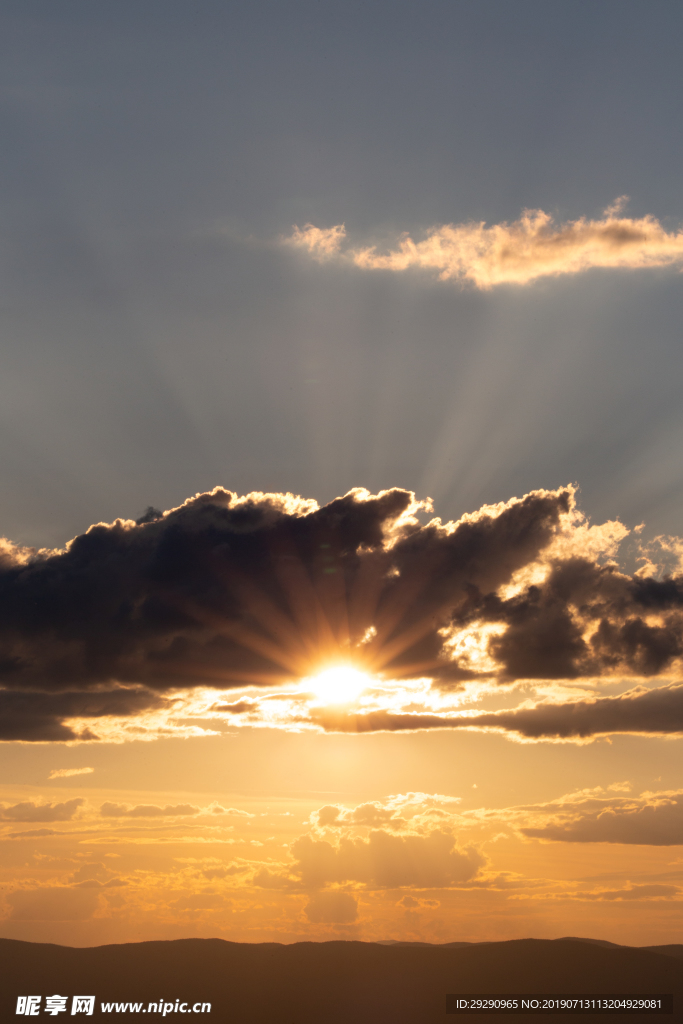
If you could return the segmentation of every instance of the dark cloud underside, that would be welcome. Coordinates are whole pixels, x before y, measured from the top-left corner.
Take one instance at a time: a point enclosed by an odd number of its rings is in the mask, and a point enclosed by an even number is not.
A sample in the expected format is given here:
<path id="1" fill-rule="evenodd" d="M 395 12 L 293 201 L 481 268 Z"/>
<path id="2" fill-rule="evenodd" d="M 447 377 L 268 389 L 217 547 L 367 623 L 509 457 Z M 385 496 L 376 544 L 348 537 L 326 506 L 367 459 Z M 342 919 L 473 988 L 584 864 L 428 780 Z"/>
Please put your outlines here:
<path id="1" fill-rule="evenodd" d="M 424 729 L 465 728 L 496 729 L 534 739 L 578 739 L 606 733 L 670 734 L 683 733 L 683 685 L 673 685 L 647 690 L 630 691 L 619 696 L 561 703 L 540 702 L 534 706 L 508 711 L 481 714 L 453 716 L 431 714 L 400 714 L 383 711 L 348 715 L 326 710 L 315 713 L 315 721 L 329 731 L 362 732 L 389 731 L 411 731 Z"/>
<path id="2" fill-rule="evenodd" d="M 665 846 L 674 845 L 683 845 L 683 794 L 656 794 L 648 800 L 622 800 L 614 806 L 605 806 L 576 813 L 567 820 L 552 822 L 539 827 L 526 827 L 519 829 L 526 837 L 566 842 L 587 843 L 605 842 L 610 843 Z"/>
<path id="3" fill-rule="evenodd" d="M 429 677 L 446 688 L 478 674 L 448 648 L 448 631 L 495 625 L 487 647 L 497 666 L 494 676 L 502 683 L 521 678 L 568 679 L 619 672 L 652 677 L 670 667 L 683 649 L 683 585 L 679 579 L 638 579 L 586 558 L 555 556 L 546 579 L 505 599 L 499 590 L 559 538 L 573 507 L 573 489 L 535 492 L 444 526 L 438 519 L 423 525 L 411 514 L 416 507 L 413 493 L 397 488 L 374 496 L 357 489 L 323 507 L 285 495 L 254 494 L 242 499 L 219 487 L 163 514 L 151 508 L 137 523 L 122 521 L 94 526 L 59 552 L 27 552 L 4 544 L 0 574 L 0 704 L 3 711 L 1 739 L 68 740 L 77 736 L 68 720 L 134 715 L 162 706 L 164 692 L 201 685 L 226 690 L 248 684 L 267 688 L 310 673 L 332 658 L 351 654 L 366 670 L 397 678 Z M 534 735 L 580 735 L 632 721 L 680 722 L 679 691 L 559 708 L 552 706 L 471 720 Z M 81 726 L 80 739 L 94 736 Z"/>

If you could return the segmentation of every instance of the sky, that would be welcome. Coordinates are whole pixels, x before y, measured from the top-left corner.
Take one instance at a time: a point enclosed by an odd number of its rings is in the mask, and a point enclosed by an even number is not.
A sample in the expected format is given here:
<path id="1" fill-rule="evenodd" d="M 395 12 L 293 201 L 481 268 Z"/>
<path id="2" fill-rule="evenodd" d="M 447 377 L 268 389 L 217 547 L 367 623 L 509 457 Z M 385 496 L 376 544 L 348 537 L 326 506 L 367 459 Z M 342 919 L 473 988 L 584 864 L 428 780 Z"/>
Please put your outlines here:
<path id="1" fill-rule="evenodd" d="M 347 939 L 443 942 L 579 935 L 639 945 L 680 941 L 683 892 L 683 488 L 681 412 L 683 269 L 681 6 L 668 0 L 552 0 L 311 2 L 87 3 L 0 3 L 0 469 L 0 936 L 77 945 L 202 936 L 249 942 Z"/>

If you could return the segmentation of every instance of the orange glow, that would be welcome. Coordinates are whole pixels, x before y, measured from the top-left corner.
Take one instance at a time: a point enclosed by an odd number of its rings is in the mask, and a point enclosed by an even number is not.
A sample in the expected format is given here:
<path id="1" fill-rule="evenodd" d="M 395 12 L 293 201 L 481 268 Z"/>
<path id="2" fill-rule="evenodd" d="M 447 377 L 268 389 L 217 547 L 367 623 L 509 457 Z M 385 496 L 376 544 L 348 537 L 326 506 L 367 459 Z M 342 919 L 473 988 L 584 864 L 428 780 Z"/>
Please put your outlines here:
<path id="1" fill-rule="evenodd" d="M 322 671 L 307 682 L 311 690 L 319 700 L 326 704 L 344 704 L 353 702 L 371 683 L 369 676 L 350 665 L 342 664 L 332 666 Z"/>
<path id="2" fill-rule="evenodd" d="M 482 291 L 507 282 L 523 286 L 543 277 L 582 273 L 594 267 L 632 269 L 678 265 L 683 259 L 683 231 L 668 232 L 652 214 L 637 219 L 622 215 L 628 197 L 623 196 L 604 211 L 602 218 L 589 220 L 585 217 L 559 224 L 542 209 L 525 210 L 517 221 L 486 226 L 485 222 L 445 224 L 431 228 L 422 240 L 416 241 L 407 233 L 400 236 L 393 247 L 381 254 L 373 245 L 357 248 L 342 247 L 347 235 L 343 223 L 324 229 L 309 223 L 302 229 L 295 226 L 290 236 L 281 238 L 282 243 L 306 251 L 317 261 L 335 259 L 349 261 L 364 270 L 404 271 L 411 267 L 434 271 L 441 281 L 469 282 Z"/>

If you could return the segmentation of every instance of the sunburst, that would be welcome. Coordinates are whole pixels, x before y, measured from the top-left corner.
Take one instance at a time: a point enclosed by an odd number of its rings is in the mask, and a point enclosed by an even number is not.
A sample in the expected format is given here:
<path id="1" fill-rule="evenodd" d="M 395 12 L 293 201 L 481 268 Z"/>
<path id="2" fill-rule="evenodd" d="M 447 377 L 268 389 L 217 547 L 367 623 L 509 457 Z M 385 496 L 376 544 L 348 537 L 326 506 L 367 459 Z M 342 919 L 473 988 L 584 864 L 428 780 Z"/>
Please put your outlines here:
<path id="1" fill-rule="evenodd" d="M 371 685 L 371 679 L 367 674 L 350 665 L 340 664 L 328 667 L 305 681 L 306 686 L 320 702 L 331 705 L 348 704 L 356 700 L 365 689 Z"/>

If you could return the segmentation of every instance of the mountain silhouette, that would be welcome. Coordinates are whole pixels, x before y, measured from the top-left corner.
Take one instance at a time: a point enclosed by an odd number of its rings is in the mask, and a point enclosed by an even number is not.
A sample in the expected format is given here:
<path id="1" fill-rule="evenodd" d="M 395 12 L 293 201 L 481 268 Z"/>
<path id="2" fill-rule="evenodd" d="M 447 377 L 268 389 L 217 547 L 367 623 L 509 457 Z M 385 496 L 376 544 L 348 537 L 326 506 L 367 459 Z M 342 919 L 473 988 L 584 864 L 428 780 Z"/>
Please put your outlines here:
<path id="1" fill-rule="evenodd" d="M 0 938 L 0 961 L 3 977 L 0 1010 L 2 1022 L 16 1021 L 17 996 L 36 994 L 69 996 L 68 1016 L 73 995 L 96 995 L 94 1017 L 125 1021 L 162 1019 L 162 1013 L 147 1006 L 169 1003 L 174 1007 L 163 1019 L 248 1024 L 429 1024 L 457 1019 L 459 1015 L 446 1016 L 446 994 L 552 994 L 635 995 L 674 994 L 674 1015 L 610 1013 L 611 1020 L 683 1020 L 683 945 L 634 948 L 591 939 L 565 938 L 554 940 L 529 939 L 469 944 L 376 943 L 349 941 L 245 944 L 215 939 L 187 939 L 75 948 Z M 101 1002 L 141 1003 L 146 1012 L 103 1012 Z M 175 1010 L 176 999 L 181 1004 L 211 1003 L 211 1011 L 188 1017 Z M 481 1014 L 475 1019 L 501 1022 L 501 1015 Z M 604 1015 L 580 1014 L 582 1020 L 604 1019 Z M 522 1013 L 512 1018 L 518 1022 L 535 1015 Z"/>

